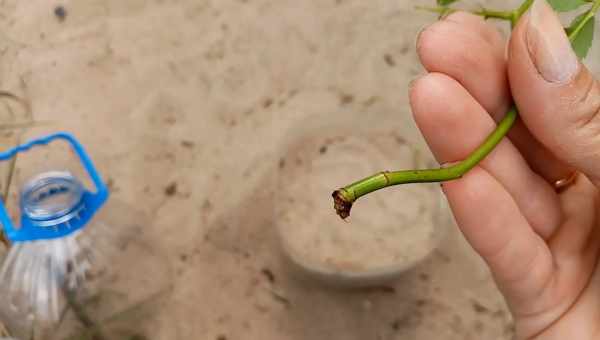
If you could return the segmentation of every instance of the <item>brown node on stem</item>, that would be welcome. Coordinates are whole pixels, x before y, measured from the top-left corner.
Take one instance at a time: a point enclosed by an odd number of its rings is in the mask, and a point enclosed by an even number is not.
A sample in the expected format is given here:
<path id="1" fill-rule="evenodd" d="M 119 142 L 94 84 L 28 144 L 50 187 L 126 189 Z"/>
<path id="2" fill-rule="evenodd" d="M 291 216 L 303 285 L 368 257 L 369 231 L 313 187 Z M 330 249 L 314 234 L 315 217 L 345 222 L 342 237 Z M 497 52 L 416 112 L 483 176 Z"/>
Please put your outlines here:
<path id="1" fill-rule="evenodd" d="M 341 192 L 341 190 L 335 190 L 337 191 L 333 192 L 332 196 L 334 200 L 334 207 L 336 211 L 337 214 L 343 219 L 345 219 L 350 216 L 350 213 L 353 203 L 348 201 Z"/>

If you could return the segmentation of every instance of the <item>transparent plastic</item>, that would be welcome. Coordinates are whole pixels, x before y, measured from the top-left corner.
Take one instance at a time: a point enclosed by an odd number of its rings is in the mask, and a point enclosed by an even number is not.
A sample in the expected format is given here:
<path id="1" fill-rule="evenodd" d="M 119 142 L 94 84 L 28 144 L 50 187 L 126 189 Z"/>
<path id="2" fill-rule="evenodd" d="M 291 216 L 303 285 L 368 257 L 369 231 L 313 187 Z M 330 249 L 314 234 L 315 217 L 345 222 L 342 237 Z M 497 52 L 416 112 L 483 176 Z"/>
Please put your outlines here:
<path id="1" fill-rule="evenodd" d="M 438 184 L 423 184 L 392 187 L 368 195 L 356 201 L 351 216 L 344 222 L 334 212 L 331 195 L 334 190 L 379 171 L 421 168 L 437 166 L 418 135 L 416 128 L 398 116 L 370 115 L 360 112 L 341 111 L 311 117 L 293 125 L 287 142 L 282 150 L 278 180 L 276 219 L 277 227 L 283 250 L 292 264 L 310 277 L 329 284 L 349 286 L 361 286 L 385 284 L 424 260 L 443 240 L 450 222 L 448 211 Z"/>
<path id="2" fill-rule="evenodd" d="M 24 128 L 32 125 L 32 118 L 27 106 L 21 99 L 6 92 L 0 95 L 0 150 L 8 149 L 16 145 L 24 132 Z M 13 173 L 13 168 L 14 164 L 10 162 L 0 162 L 0 196 L 3 198 L 8 195 L 9 186 Z M 2 227 L 0 224 L 0 238 L 2 242 L 0 242 L 0 262 L 4 259 L 8 250 L 7 248 L 8 244 L 1 232 Z M 3 319 L 0 318 L 0 340 L 17 340 L 11 337 L 7 330 Z"/>
<path id="3" fill-rule="evenodd" d="M 161 250 L 147 241 L 143 232 L 150 222 L 145 214 L 111 196 L 108 201 L 85 227 L 62 237 L 33 241 L 13 242 L 0 270 L 0 316 L 9 334 L 23 340 L 93 339 L 97 340 L 143 338 L 148 336 L 141 320 L 150 317 L 158 299 L 170 291 L 170 268 Z M 89 179 L 86 179 L 76 161 L 71 160 L 65 167 L 58 164 L 57 148 L 43 147 L 19 157 L 9 204 L 15 222 L 23 213 L 36 222 L 39 228 L 51 228 L 58 223 L 65 223 L 78 218 L 83 190 L 89 187 Z M 62 144 L 58 150 L 67 151 Z"/>

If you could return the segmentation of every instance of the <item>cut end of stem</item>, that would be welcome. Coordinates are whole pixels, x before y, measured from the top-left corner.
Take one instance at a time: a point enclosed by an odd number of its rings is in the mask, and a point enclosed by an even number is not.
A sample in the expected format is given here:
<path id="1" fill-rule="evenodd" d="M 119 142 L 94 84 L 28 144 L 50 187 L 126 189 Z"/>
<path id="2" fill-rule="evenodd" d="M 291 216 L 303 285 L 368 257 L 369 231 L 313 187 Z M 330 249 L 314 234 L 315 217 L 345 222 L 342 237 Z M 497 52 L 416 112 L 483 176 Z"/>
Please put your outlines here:
<path id="1" fill-rule="evenodd" d="M 332 196 L 334 200 L 334 207 L 338 215 L 344 220 L 350 216 L 351 209 L 353 204 L 353 201 L 349 199 L 343 194 L 347 192 L 343 189 L 340 189 L 333 192 Z"/>

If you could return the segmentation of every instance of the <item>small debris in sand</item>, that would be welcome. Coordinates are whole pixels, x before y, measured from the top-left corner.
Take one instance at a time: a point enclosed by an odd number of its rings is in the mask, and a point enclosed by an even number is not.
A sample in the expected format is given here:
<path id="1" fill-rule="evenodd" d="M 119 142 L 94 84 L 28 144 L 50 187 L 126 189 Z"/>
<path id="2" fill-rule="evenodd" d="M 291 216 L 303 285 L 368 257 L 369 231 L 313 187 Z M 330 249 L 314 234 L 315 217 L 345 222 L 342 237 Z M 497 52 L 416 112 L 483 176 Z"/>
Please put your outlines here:
<path id="1" fill-rule="evenodd" d="M 397 64 L 396 63 L 392 55 L 388 54 L 385 54 L 384 57 L 384 59 L 387 65 L 391 67 L 393 67 Z"/>
<path id="2" fill-rule="evenodd" d="M 170 196 L 168 197 L 174 196 L 177 192 L 177 184 L 176 182 L 172 182 L 166 187 L 164 191 L 166 196 Z"/>
<path id="3" fill-rule="evenodd" d="M 268 98 L 266 99 L 265 99 L 263 103 L 263 107 L 266 109 L 270 108 L 273 103 L 273 99 L 269 98 Z"/>
<path id="4" fill-rule="evenodd" d="M 410 48 L 408 44 L 405 45 L 401 48 L 400 53 L 403 55 L 407 54 L 410 50 Z"/>
<path id="5" fill-rule="evenodd" d="M 289 308 L 292 305 L 291 302 L 283 293 L 276 290 L 272 288 L 268 288 L 269 291 L 274 299 L 278 302 Z"/>
<path id="6" fill-rule="evenodd" d="M 376 96 L 371 96 L 371 97 L 364 101 L 363 105 L 366 107 L 369 107 L 376 103 L 380 100 L 380 97 Z"/>
<path id="7" fill-rule="evenodd" d="M 474 311 L 478 314 L 481 314 L 490 312 L 490 310 L 486 307 L 477 301 L 473 300 L 471 303 Z"/>
<path id="8" fill-rule="evenodd" d="M 59 22 L 63 22 L 66 20 L 67 12 L 64 6 L 60 5 L 59 5 L 54 8 L 54 13 Z"/>
<path id="9" fill-rule="evenodd" d="M 106 182 L 106 185 L 110 191 L 114 191 L 116 188 L 115 184 L 114 179 L 109 177 Z"/>
<path id="10" fill-rule="evenodd" d="M 263 268 L 261 271 L 261 272 L 270 283 L 275 283 L 275 276 L 271 270 L 267 268 Z"/>
<path id="11" fill-rule="evenodd" d="M 350 94 L 340 94 L 340 102 L 342 105 L 346 105 L 351 104 L 354 100 L 354 96 Z"/>
<path id="12" fill-rule="evenodd" d="M 204 212 L 206 214 L 210 213 L 210 212 L 212 209 L 212 204 L 210 200 L 206 199 L 202 205 L 201 208 L 202 212 Z"/>
<path id="13" fill-rule="evenodd" d="M 182 140 L 181 142 L 181 146 L 187 148 L 193 148 L 195 145 L 196 144 L 192 141 L 186 140 Z"/>
<path id="14" fill-rule="evenodd" d="M 427 304 L 427 300 L 425 299 L 419 299 L 415 301 L 416 306 L 420 308 L 426 306 Z"/>

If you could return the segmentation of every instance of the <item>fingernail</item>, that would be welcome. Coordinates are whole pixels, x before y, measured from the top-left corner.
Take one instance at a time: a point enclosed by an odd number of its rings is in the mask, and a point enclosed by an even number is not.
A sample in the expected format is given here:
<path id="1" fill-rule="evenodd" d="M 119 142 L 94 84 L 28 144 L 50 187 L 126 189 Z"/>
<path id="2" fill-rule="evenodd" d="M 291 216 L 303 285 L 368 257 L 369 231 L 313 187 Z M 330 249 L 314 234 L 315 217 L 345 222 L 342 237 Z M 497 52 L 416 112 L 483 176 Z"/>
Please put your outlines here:
<path id="1" fill-rule="evenodd" d="M 546 81 L 554 83 L 564 83 L 570 81 L 577 73 L 579 69 L 579 61 L 571 46 L 570 42 L 557 15 L 554 11 L 548 4 L 546 0 L 535 0 L 530 10 L 529 19 L 526 36 L 529 52 L 532 58 L 534 64 L 540 74 Z"/>

